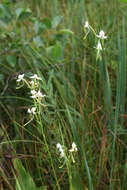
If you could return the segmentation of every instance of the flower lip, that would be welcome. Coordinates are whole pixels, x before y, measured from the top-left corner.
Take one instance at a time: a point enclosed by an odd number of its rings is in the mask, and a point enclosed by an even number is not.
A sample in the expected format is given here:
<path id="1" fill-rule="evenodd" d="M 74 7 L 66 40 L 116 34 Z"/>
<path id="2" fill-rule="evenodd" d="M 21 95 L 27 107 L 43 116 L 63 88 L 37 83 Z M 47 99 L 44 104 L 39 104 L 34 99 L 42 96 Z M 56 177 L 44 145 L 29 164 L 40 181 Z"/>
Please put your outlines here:
<path id="1" fill-rule="evenodd" d="M 18 79 L 15 81 L 19 82 L 23 80 L 24 76 L 24 74 L 20 74 L 19 76 L 18 74 Z"/>
<path id="2" fill-rule="evenodd" d="M 35 115 L 36 113 L 36 107 L 32 107 L 31 110 L 29 107 L 28 112 L 30 114 L 31 114 Z"/>
<path id="3" fill-rule="evenodd" d="M 31 90 L 31 94 L 34 95 L 37 93 L 35 90 Z"/>
<path id="4" fill-rule="evenodd" d="M 105 34 L 103 30 L 102 30 L 98 33 L 100 34 L 96 36 L 101 39 L 106 39 L 108 37 L 106 36 L 105 35 Z"/>
<path id="5" fill-rule="evenodd" d="M 102 50 L 102 46 L 100 42 L 101 41 L 99 41 L 96 48 L 99 52 L 100 51 Z"/>
<path id="6" fill-rule="evenodd" d="M 74 141 L 72 144 L 72 148 L 68 151 L 73 152 L 77 152 L 78 151 L 77 146 Z"/>
<path id="7" fill-rule="evenodd" d="M 60 143 L 56 143 L 58 144 L 56 146 L 58 150 L 59 149 L 62 147 Z"/>
<path id="8" fill-rule="evenodd" d="M 37 97 L 38 97 L 42 98 L 46 96 L 47 95 L 42 94 L 40 91 L 40 89 L 37 93 Z"/>
<path id="9" fill-rule="evenodd" d="M 65 157 L 65 154 L 63 149 L 61 149 L 60 154 L 61 159 L 63 157 Z"/>

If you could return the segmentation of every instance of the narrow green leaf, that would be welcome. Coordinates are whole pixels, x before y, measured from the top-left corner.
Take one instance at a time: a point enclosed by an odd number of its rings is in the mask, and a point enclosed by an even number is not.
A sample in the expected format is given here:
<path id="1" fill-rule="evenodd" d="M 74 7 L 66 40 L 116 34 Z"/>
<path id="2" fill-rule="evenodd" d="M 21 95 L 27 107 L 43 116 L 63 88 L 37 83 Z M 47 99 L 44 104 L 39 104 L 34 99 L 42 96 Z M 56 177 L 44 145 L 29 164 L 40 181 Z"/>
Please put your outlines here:
<path id="1" fill-rule="evenodd" d="M 69 121 L 71 126 L 73 137 L 75 142 L 79 142 L 78 141 L 79 137 L 78 139 L 78 134 L 75 123 L 74 124 L 73 118 L 67 105 L 66 104 L 66 108 Z"/>
<path id="2" fill-rule="evenodd" d="M 119 65 L 117 77 L 117 88 L 116 101 L 116 105 L 114 123 L 113 137 L 112 154 L 112 161 L 110 177 L 110 190 L 113 190 L 114 188 L 114 181 L 113 179 L 115 167 L 114 168 L 115 158 L 115 150 L 117 130 L 119 125 L 124 123 L 124 119 L 120 120 L 123 122 L 121 123 L 119 121 L 119 116 L 122 111 L 123 116 L 125 114 L 124 112 L 125 106 L 126 84 L 126 43 L 125 26 L 125 21 L 123 17 L 123 31 L 122 38 L 123 36 L 122 43 L 122 47 L 121 44 L 121 40 L 120 31 L 118 34 L 118 59 Z"/>
<path id="3" fill-rule="evenodd" d="M 67 34 L 74 35 L 74 32 L 69 29 L 63 29 L 59 30 L 59 33 L 63 34 Z"/>

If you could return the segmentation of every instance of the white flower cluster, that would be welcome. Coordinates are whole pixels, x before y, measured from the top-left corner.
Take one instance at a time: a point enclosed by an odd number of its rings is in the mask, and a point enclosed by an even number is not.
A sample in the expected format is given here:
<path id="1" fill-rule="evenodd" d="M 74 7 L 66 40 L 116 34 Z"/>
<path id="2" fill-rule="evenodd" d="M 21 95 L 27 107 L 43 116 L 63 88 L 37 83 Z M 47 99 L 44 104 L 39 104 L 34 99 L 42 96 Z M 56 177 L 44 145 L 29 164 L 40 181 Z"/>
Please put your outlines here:
<path id="1" fill-rule="evenodd" d="M 35 74 L 29 78 L 32 79 L 29 83 L 30 83 L 30 88 L 32 89 L 31 92 L 32 95 L 31 98 L 36 99 L 45 97 L 46 96 L 42 94 L 40 90 L 38 90 L 38 91 L 33 88 L 37 87 L 37 83 L 36 80 L 43 80 L 39 77 L 37 76 L 39 75 Z M 25 74 L 20 74 L 19 76 L 18 74 L 18 79 L 15 81 L 19 82 L 24 80 L 25 82 L 24 75 Z"/>
<path id="2" fill-rule="evenodd" d="M 78 151 L 77 146 L 74 141 L 72 144 L 72 148 L 68 151 L 73 152 L 77 152 Z"/>
<path id="3" fill-rule="evenodd" d="M 19 78 L 15 81 L 19 82 L 23 80 L 24 78 L 24 74 L 19 74 L 18 77 Z M 29 78 L 37 80 L 42 80 L 40 77 L 39 78 L 37 74 L 35 74 Z M 31 82 L 32 82 L 32 81 L 31 80 Z"/>
<path id="4" fill-rule="evenodd" d="M 96 50 L 97 48 L 98 53 L 104 49 L 102 49 L 102 45 L 100 41 L 100 40 L 107 39 L 107 35 L 106 37 L 105 34 L 103 30 L 102 29 L 99 33 L 99 35 L 95 35 L 99 38 L 97 45 Z"/>
<path id="5" fill-rule="evenodd" d="M 65 154 L 63 146 L 59 143 L 58 142 L 56 146 L 60 153 L 60 157 L 63 158 L 61 157 L 65 157 Z"/>
<path id="6" fill-rule="evenodd" d="M 47 95 L 42 94 L 40 91 L 39 89 L 39 91 L 33 90 L 31 90 L 31 94 L 32 94 L 31 98 L 36 99 L 45 97 Z"/>
<path id="7" fill-rule="evenodd" d="M 34 75 L 30 77 L 31 81 L 26 81 L 28 80 L 24 79 L 24 74 L 20 74 L 19 76 L 18 74 L 18 77 L 16 81 L 18 82 L 23 81 L 23 83 L 26 83 L 27 85 L 31 90 L 31 95 L 30 97 L 40 102 L 40 99 L 46 96 L 47 95 L 42 94 L 42 93 L 39 89 L 39 82 L 37 81 L 42 80 L 37 74 L 34 74 Z M 37 109 L 36 107 L 32 107 L 31 110 L 29 107 L 28 112 L 28 113 L 34 116 L 36 113 L 36 109 Z M 45 106 L 44 104 L 41 105 Z"/>
<path id="8" fill-rule="evenodd" d="M 105 34 L 103 30 L 102 30 L 98 33 L 100 34 L 96 36 L 100 39 L 107 39 L 107 35 L 106 37 Z"/>
<path id="9" fill-rule="evenodd" d="M 106 36 L 104 31 L 102 29 L 97 36 L 97 34 L 96 34 L 93 28 L 89 25 L 88 21 L 86 21 L 84 25 L 85 30 L 86 29 L 88 29 L 88 31 L 90 31 L 90 28 L 98 39 L 99 38 L 96 48 L 98 52 L 99 55 L 100 51 L 102 51 L 103 50 L 102 45 L 100 40 L 108 39 L 107 38 L 107 36 Z M 89 33 L 90 32 L 88 32 L 88 33 Z"/>
<path id="10" fill-rule="evenodd" d="M 36 107 L 32 107 L 31 110 L 29 107 L 28 112 L 28 113 L 34 115 L 36 114 Z"/>
<path id="11" fill-rule="evenodd" d="M 29 78 L 32 79 L 29 83 L 30 83 L 31 87 L 30 85 L 31 90 L 30 93 L 31 91 L 31 96 L 30 97 L 38 101 L 39 100 L 47 95 L 42 94 L 42 93 L 39 89 L 39 85 L 38 81 L 41 80 L 43 80 L 36 74 L 35 74 Z M 28 109 L 28 113 L 32 114 L 33 115 L 37 114 L 36 113 L 36 108 L 34 107 L 30 109 Z"/>
<path id="12" fill-rule="evenodd" d="M 19 82 L 23 80 L 24 78 L 24 74 L 20 74 L 19 76 L 18 74 L 18 79 L 15 81 Z M 37 74 L 35 74 L 29 78 L 37 80 L 42 80 L 40 77 L 39 78 Z"/>
<path id="13" fill-rule="evenodd" d="M 18 82 L 23 81 L 24 77 L 24 74 L 20 74 L 19 76 L 18 74 L 18 79 L 16 81 Z"/>
<path id="14" fill-rule="evenodd" d="M 95 36 L 98 37 L 100 39 L 107 39 L 107 36 L 105 36 L 105 32 L 102 30 L 98 33 L 100 34 Z M 90 29 L 91 28 L 93 30 L 91 26 L 89 24 L 87 20 L 84 25 L 85 30 L 86 29 Z"/>
<path id="15" fill-rule="evenodd" d="M 59 143 L 58 142 L 56 146 L 57 148 L 60 153 L 60 157 L 62 158 L 66 156 L 65 153 L 65 151 L 64 146 L 63 146 Z M 69 149 L 69 152 L 73 153 L 71 152 L 77 152 L 78 151 L 77 146 L 75 143 L 75 142 L 72 143 L 72 147 L 73 148 Z"/>

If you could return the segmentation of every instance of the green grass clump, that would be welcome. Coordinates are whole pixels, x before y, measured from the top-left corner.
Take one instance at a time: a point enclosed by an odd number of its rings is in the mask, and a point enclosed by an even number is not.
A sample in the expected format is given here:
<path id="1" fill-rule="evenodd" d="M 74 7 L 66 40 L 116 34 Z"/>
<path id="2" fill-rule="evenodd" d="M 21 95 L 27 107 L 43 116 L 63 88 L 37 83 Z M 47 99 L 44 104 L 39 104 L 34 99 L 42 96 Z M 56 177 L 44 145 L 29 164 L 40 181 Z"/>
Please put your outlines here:
<path id="1" fill-rule="evenodd" d="M 112 1 L 96 0 L 92 1 L 84 0 L 31 0 L 25 1 L 3 0 L 0 4 L 0 82 L 0 156 L 0 189 L 5 190 L 63 190 L 67 189 L 74 190 L 127 190 L 127 154 L 126 105 L 126 95 L 127 91 L 126 86 L 126 22 L 127 16 L 126 9 L 127 1 Z"/>

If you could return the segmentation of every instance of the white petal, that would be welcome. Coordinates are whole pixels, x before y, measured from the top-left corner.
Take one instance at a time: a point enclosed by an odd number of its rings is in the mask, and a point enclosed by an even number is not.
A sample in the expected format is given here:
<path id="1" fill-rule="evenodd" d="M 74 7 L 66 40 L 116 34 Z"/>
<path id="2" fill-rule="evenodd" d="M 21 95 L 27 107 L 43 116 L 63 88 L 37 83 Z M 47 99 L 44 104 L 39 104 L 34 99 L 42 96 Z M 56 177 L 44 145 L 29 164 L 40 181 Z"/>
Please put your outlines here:
<path id="1" fill-rule="evenodd" d="M 28 113 L 31 113 L 30 107 L 28 110 Z"/>
<path id="2" fill-rule="evenodd" d="M 88 21 L 86 21 L 84 26 L 85 28 L 89 28 L 89 24 Z"/>
<path id="3" fill-rule="evenodd" d="M 57 143 L 56 148 L 57 146 L 57 150 L 58 149 L 62 147 L 60 143 Z"/>
<path id="4" fill-rule="evenodd" d="M 38 97 L 35 95 L 29 97 L 32 97 L 30 98 L 36 99 Z"/>
<path id="5" fill-rule="evenodd" d="M 97 47 L 96 49 L 100 51 L 102 50 L 102 46 L 100 42 L 98 42 Z"/>
<path id="6" fill-rule="evenodd" d="M 105 34 L 103 30 L 102 30 L 98 33 L 100 34 L 96 36 L 101 39 L 106 39 L 108 37 L 106 36 L 105 35 Z"/>
<path id="7" fill-rule="evenodd" d="M 40 77 L 39 78 L 37 74 L 35 74 L 29 78 L 33 79 L 42 80 Z"/>
<path id="8" fill-rule="evenodd" d="M 34 90 L 31 90 L 31 94 L 34 95 L 38 93 Z"/>
<path id="9" fill-rule="evenodd" d="M 19 81 L 23 80 L 24 76 L 24 74 L 20 74 L 22 75 L 18 75 L 18 76 L 17 82 L 21 82 Z"/>

